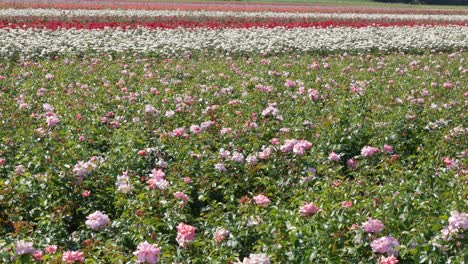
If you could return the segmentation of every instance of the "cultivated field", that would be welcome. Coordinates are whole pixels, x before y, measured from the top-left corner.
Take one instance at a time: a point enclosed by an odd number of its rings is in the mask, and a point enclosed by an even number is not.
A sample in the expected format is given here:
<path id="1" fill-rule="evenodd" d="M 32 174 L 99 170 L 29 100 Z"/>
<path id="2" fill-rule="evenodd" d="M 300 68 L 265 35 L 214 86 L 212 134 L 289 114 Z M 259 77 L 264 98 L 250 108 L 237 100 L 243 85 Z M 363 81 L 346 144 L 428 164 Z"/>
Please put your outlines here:
<path id="1" fill-rule="evenodd" d="M 0 15 L 0 263 L 287 263 L 465 263 L 468 226 L 467 201 L 467 134 L 466 109 L 468 93 L 468 12 L 464 9 L 445 9 L 324 6 L 310 5 L 189 3 L 179 4 L 122 2 L 113 7 L 106 1 L 51 1 L 40 3 L 3 3 Z"/>

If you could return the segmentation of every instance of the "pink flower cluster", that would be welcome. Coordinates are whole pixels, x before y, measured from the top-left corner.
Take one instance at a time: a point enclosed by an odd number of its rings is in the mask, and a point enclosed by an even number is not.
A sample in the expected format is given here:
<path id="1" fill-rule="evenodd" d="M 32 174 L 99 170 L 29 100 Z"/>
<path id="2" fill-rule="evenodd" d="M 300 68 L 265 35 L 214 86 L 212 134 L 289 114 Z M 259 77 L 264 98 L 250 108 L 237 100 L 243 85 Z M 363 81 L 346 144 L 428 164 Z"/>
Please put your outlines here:
<path id="1" fill-rule="evenodd" d="M 35 249 L 32 242 L 28 242 L 24 241 L 21 240 L 21 241 L 16 242 L 15 247 L 16 254 L 19 255 L 33 254 L 35 251 Z"/>
<path id="2" fill-rule="evenodd" d="M 468 214 L 464 213 L 460 213 L 457 211 L 452 211 L 450 216 L 448 220 L 449 221 L 449 225 L 443 228 L 441 232 L 442 233 L 441 238 L 444 240 L 450 240 L 452 235 L 457 233 L 461 231 L 465 231 L 468 230 Z"/>
<path id="3" fill-rule="evenodd" d="M 92 156 L 87 162 L 79 161 L 78 162 L 74 167 L 73 169 L 73 173 L 81 180 L 82 180 L 84 176 L 88 175 L 96 169 L 99 161 L 99 158 Z"/>
<path id="4" fill-rule="evenodd" d="M 339 160 L 341 159 L 340 155 L 334 152 L 331 152 L 328 157 L 329 160 L 335 162 L 341 161 Z"/>
<path id="5" fill-rule="evenodd" d="M 294 154 L 301 156 L 304 155 L 305 151 L 310 149 L 312 147 L 312 143 L 306 140 L 298 140 L 295 139 L 291 140 L 285 140 L 284 144 L 279 149 L 283 152 L 289 152 L 292 150 Z"/>
<path id="6" fill-rule="evenodd" d="M 361 149 L 361 155 L 365 157 L 371 157 L 376 154 L 380 153 L 380 149 L 374 147 L 368 146 L 366 146 Z"/>
<path id="7" fill-rule="evenodd" d="M 188 195 L 185 194 L 185 193 L 178 191 L 173 194 L 173 195 L 175 199 L 179 199 L 181 200 L 179 204 L 179 207 L 183 207 L 188 201 L 189 199 Z"/>
<path id="8" fill-rule="evenodd" d="M 169 182 L 168 181 L 164 179 L 165 175 L 165 173 L 160 169 L 153 169 L 151 174 L 150 175 L 151 178 L 147 180 L 147 183 L 151 189 L 156 189 L 165 190 L 169 186 Z"/>
<path id="9" fill-rule="evenodd" d="M 255 204 L 266 207 L 267 206 L 271 203 L 270 199 L 266 196 L 262 194 L 258 195 L 257 195 L 253 197 L 253 198 L 255 202 Z"/>
<path id="10" fill-rule="evenodd" d="M 154 264 L 158 263 L 159 259 L 159 257 L 161 254 L 161 248 L 154 244 L 151 244 L 146 241 L 142 243 L 141 243 L 137 246 L 137 250 L 133 253 L 137 258 L 137 263 L 145 263 Z"/>
<path id="11" fill-rule="evenodd" d="M 385 226 L 384 225 L 380 220 L 376 220 L 371 218 L 368 218 L 367 222 L 362 223 L 362 229 L 367 233 L 374 233 L 378 234 L 379 233 L 383 230 Z"/>
<path id="12" fill-rule="evenodd" d="M 49 254 L 53 254 L 56 253 L 58 247 L 56 246 L 58 245 L 50 245 L 45 248 L 45 252 Z"/>
<path id="13" fill-rule="evenodd" d="M 299 211 L 302 215 L 307 216 L 313 215 L 321 211 L 321 209 L 313 203 L 311 202 L 312 203 L 307 203 L 301 206 Z"/>
<path id="14" fill-rule="evenodd" d="M 190 225 L 188 225 L 184 223 L 179 223 L 179 225 L 177 227 L 178 233 L 176 239 L 180 247 L 185 247 L 191 243 L 195 238 L 195 234 L 196 228 Z"/>
<path id="15" fill-rule="evenodd" d="M 60 120 L 58 116 L 53 113 L 49 112 L 50 113 L 52 114 L 46 116 L 46 122 L 48 127 L 53 127 L 57 125 Z"/>
<path id="16" fill-rule="evenodd" d="M 395 247 L 401 246 L 400 245 L 398 241 L 398 240 L 391 236 L 387 236 L 377 239 L 373 240 L 371 243 L 372 250 L 377 253 L 385 254 L 386 253 L 392 255 L 396 252 Z"/>
<path id="17" fill-rule="evenodd" d="M 87 220 L 85 223 L 87 227 L 94 230 L 98 230 L 106 226 L 110 223 L 110 219 L 109 219 L 108 215 L 101 213 L 103 212 L 97 211 L 87 216 Z"/>
<path id="18" fill-rule="evenodd" d="M 448 169 L 453 170 L 457 169 L 458 165 L 457 166 L 458 161 L 456 160 L 454 160 L 448 157 L 445 157 L 444 156 L 443 161 L 445 165 Z"/>
<path id="19" fill-rule="evenodd" d="M 79 251 L 67 251 L 63 253 L 62 260 L 64 263 L 68 263 L 83 262 L 84 260 L 84 253 Z"/>
<path id="20" fill-rule="evenodd" d="M 278 108 L 277 107 L 277 103 L 270 103 L 262 112 L 262 116 L 266 117 L 270 116 L 274 117 L 279 120 L 282 120 L 282 116 L 281 116 Z"/>

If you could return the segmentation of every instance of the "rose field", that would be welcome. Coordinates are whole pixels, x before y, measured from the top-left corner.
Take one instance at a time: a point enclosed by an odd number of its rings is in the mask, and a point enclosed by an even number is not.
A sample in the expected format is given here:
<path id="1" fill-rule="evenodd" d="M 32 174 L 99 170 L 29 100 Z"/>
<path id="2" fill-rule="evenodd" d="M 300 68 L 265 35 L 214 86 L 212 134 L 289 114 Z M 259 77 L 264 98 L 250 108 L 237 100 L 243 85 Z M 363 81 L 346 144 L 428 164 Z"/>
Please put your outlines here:
<path id="1" fill-rule="evenodd" d="M 468 95 L 468 9 L 425 9 L 272 4 L 200 3 L 171 4 L 116 1 L 115 6 L 106 1 L 39 1 L 35 3 L 0 3 L 0 263 L 233 263 L 256 264 L 281 263 L 464 263 L 467 258 L 468 224 L 467 115 Z"/>

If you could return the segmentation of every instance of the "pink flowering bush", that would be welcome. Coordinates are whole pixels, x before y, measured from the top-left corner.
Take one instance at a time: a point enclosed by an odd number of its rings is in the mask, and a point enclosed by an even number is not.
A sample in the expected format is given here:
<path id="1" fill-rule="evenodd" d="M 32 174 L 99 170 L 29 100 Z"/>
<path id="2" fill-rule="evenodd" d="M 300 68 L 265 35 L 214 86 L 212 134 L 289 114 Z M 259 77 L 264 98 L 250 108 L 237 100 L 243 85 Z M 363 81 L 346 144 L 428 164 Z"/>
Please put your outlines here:
<path id="1" fill-rule="evenodd" d="M 33 57 L 5 54 L 0 59 L 0 263 L 323 263 L 464 263 L 467 239 L 466 192 L 467 151 L 466 143 L 466 50 L 406 50 L 402 53 L 388 50 L 301 52 L 279 46 L 265 32 L 260 39 L 278 53 L 243 52 L 186 51 L 164 55 L 129 49 L 124 52 L 113 52 L 109 38 L 117 32 L 110 29 L 100 29 L 103 52 L 98 54 L 83 52 L 76 56 L 56 54 L 49 57 Z M 223 29 L 218 29 L 216 45 L 222 47 Z M 248 32 L 257 38 L 258 29 L 250 28 Z M 63 46 L 80 40 L 71 38 L 63 42 Z M 121 30 L 118 36 L 123 37 L 130 32 Z M 29 35 L 16 35 L 20 40 Z"/>

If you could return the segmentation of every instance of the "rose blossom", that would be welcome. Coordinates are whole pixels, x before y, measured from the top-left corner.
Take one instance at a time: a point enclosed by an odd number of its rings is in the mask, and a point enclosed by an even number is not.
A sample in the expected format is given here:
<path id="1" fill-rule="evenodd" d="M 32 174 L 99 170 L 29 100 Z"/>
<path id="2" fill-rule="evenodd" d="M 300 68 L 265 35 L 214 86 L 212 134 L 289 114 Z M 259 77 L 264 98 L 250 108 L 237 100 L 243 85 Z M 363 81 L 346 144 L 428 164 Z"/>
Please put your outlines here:
<path id="1" fill-rule="evenodd" d="M 229 157 L 230 155 L 230 151 L 226 150 L 223 148 L 221 148 L 219 152 L 220 158 L 225 159 Z"/>
<path id="2" fill-rule="evenodd" d="M 381 264 L 396 264 L 398 263 L 398 259 L 394 256 L 387 257 L 381 256 L 380 263 Z"/>
<path id="3" fill-rule="evenodd" d="M 215 164 L 215 169 L 219 172 L 223 172 L 227 171 L 227 170 L 224 165 L 225 164 L 220 163 L 216 163 L 218 164 Z"/>
<path id="4" fill-rule="evenodd" d="M 267 147 L 265 148 L 261 151 L 258 154 L 258 158 L 264 160 L 264 159 L 268 159 L 271 155 L 273 150 L 271 147 Z"/>
<path id="5" fill-rule="evenodd" d="M 366 223 L 365 221 L 362 225 L 363 230 L 367 233 L 379 233 L 383 230 L 385 226 L 384 225 L 380 220 L 377 220 L 370 218 L 369 217 Z"/>
<path id="6" fill-rule="evenodd" d="M 443 82 L 443 87 L 449 89 L 453 87 L 453 84 L 450 82 L 445 82 L 444 84 Z"/>
<path id="7" fill-rule="evenodd" d="M 193 180 L 189 177 L 184 177 L 183 180 L 184 183 L 189 184 L 193 182 Z"/>
<path id="8" fill-rule="evenodd" d="M 258 205 L 265 206 L 265 207 L 269 205 L 271 202 L 269 198 L 266 196 L 261 194 L 259 195 L 253 197 L 253 198 L 256 204 Z"/>
<path id="9" fill-rule="evenodd" d="M 368 146 L 366 146 L 361 149 L 361 155 L 365 157 L 371 157 L 375 154 L 381 153 L 379 152 L 381 151 L 377 148 L 372 147 Z"/>
<path id="10" fill-rule="evenodd" d="M 371 246 L 373 251 L 379 253 L 384 254 L 386 253 L 391 254 L 395 253 L 395 249 L 393 248 L 400 246 L 398 240 L 391 236 L 386 236 L 378 239 L 376 239 L 371 242 Z"/>
<path id="11" fill-rule="evenodd" d="M 392 154 L 394 151 L 393 147 L 389 145 L 385 144 L 383 147 L 384 151 L 388 154 Z"/>
<path id="12" fill-rule="evenodd" d="M 173 194 L 174 198 L 179 199 L 180 199 L 185 202 L 187 202 L 189 198 L 188 199 L 188 195 L 187 195 L 182 192 L 178 191 Z"/>
<path id="13" fill-rule="evenodd" d="M 45 252 L 48 254 L 54 254 L 57 250 L 57 245 L 50 245 L 45 248 Z"/>
<path id="14" fill-rule="evenodd" d="M 356 169 L 357 163 L 355 159 L 351 158 L 347 160 L 347 163 L 348 169 L 352 170 Z"/>
<path id="15" fill-rule="evenodd" d="M 63 253 L 62 260 L 63 262 L 68 263 L 83 262 L 84 260 L 84 253 L 79 251 L 67 251 Z"/>
<path id="16" fill-rule="evenodd" d="M 246 160 L 247 164 L 251 165 L 255 165 L 258 161 L 256 155 L 255 157 L 255 153 L 254 155 L 251 154 L 247 156 Z"/>
<path id="17" fill-rule="evenodd" d="M 241 153 L 237 152 L 234 152 L 232 155 L 231 160 L 236 162 L 241 163 L 244 161 L 244 157 Z"/>
<path id="18" fill-rule="evenodd" d="M 184 223 L 179 223 L 179 225 L 177 227 L 178 233 L 176 239 L 180 247 L 185 247 L 191 243 L 195 238 L 195 234 L 196 228 L 190 225 L 188 225 Z"/>
<path id="19" fill-rule="evenodd" d="M 336 154 L 335 152 L 331 152 L 328 157 L 328 158 L 330 161 L 334 161 L 335 162 L 340 161 L 340 157 L 341 159 L 340 155 Z"/>
<path id="20" fill-rule="evenodd" d="M 33 246 L 33 242 L 27 242 L 22 240 L 15 243 L 15 250 L 17 255 L 21 255 L 32 254 L 34 253 L 36 249 Z"/>
<path id="21" fill-rule="evenodd" d="M 46 122 L 48 127 L 53 127 L 57 125 L 57 123 L 61 120 L 55 115 L 50 115 L 52 116 L 47 116 L 46 118 Z"/>
<path id="22" fill-rule="evenodd" d="M 137 250 L 133 253 L 137 258 L 137 263 L 146 263 L 153 264 L 158 263 L 160 254 L 161 254 L 161 248 L 157 247 L 158 246 L 154 244 L 150 244 L 146 241 L 142 243 L 141 243 L 137 246 Z"/>
<path id="23" fill-rule="evenodd" d="M 450 226 L 456 229 L 460 229 L 464 231 L 466 231 L 468 228 L 468 214 L 464 213 L 460 213 L 456 211 L 452 211 L 450 214 L 451 214 L 450 218 L 448 219 L 449 223 Z"/>
<path id="24" fill-rule="evenodd" d="M 152 173 L 149 175 L 151 178 L 147 180 L 147 184 L 149 185 L 150 189 L 156 189 L 164 190 L 168 187 L 170 183 L 166 180 L 164 179 L 165 175 L 165 173 L 160 169 L 154 169 L 150 172 Z"/>
<path id="25" fill-rule="evenodd" d="M 302 215 L 307 216 L 313 215 L 321 211 L 321 209 L 313 203 L 312 202 L 310 203 L 306 203 L 300 207 L 300 210 L 299 210 Z"/>
<path id="26" fill-rule="evenodd" d="M 444 157 L 443 160 L 444 163 L 448 169 L 456 169 L 457 167 L 457 161 L 452 159 L 448 157 Z"/>
<path id="27" fill-rule="evenodd" d="M 202 131 L 201 127 L 197 125 L 192 125 L 190 128 L 191 133 L 196 134 L 200 134 Z"/>
<path id="28" fill-rule="evenodd" d="M 94 230 L 98 230 L 108 225 L 110 221 L 108 215 L 101 213 L 103 212 L 97 211 L 87 216 L 87 220 L 85 223 L 87 227 Z"/>
<path id="29" fill-rule="evenodd" d="M 39 261 L 42 260 L 43 254 L 44 253 L 40 250 L 36 250 L 32 255 L 34 259 Z"/>

